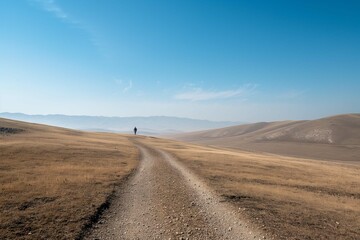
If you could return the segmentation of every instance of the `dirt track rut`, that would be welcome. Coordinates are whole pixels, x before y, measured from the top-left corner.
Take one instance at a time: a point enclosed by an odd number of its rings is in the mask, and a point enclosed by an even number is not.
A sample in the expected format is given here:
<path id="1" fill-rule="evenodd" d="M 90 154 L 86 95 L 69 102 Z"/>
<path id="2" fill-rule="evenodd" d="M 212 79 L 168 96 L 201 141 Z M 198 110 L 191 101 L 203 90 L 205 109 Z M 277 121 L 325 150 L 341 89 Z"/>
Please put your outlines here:
<path id="1" fill-rule="evenodd" d="M 163 151 L 138 143 L 137 145 L 141 153 L 141 162 L 136 172 L 116 194 L 114 201 L 109 209 L 95 226 L 92 231 L 85 239 L 262 239 L 262 235 L 253 231 L 246 223 L 242 221 L 238 211 L 217 197 L 207 186 L 171 155 Z"/>

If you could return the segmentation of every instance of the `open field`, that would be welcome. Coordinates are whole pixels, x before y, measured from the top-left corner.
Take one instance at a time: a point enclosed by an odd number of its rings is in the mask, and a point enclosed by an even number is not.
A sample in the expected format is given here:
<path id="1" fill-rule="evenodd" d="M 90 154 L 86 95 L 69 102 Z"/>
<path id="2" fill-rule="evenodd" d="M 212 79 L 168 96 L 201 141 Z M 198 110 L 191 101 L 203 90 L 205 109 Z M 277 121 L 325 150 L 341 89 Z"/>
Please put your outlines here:
<path id="1" fill-rule="evenodd" d="M 213 148 L 148 137 L 141 141 L 145 143 L 172 153 L 198 175 L 205 179 L 210 186 L 214 188 L 223 199 L 236 205 L 244 211 L 251 219 L 265 230 L 273 234 L 276 239 L 358 239 L 360 232 L 360 167 L 356 165 L 341 164 L 333 162 L 287 157 L 270 154 L 262 154 L 218 148 Z"/>
<path id="2" fill-rule="evenodd" d="M 0 210 L 1 214 L 0 223 L 0 239 L 74 239 L 81 236 L 83 227 L 92 222 L 91 218 L 107 204 L 108 198 L 112 193 L 115 186 L 137 166 L 138 152 L 125 136 L 105 133 L 89 133 L 15 121 L 0 119 Z"/>
<path id="3" fill-rule="evenodd" d="M 252 236 L 249 229 L 257 229 L 260 236 L 273 237 L 273 239 L 357 239 L 360 234 L 360 166 L 356 164 L 298 158 L 217 147 L 210 147 L 151 137 L 122 135 L 106 133 L 90 133 L 8 120 L 0 118 L 0 239 L 73 239 L 82 238 L 83 230 L 104 206 L 111 203 L 110 213 L 102 218 L 100 225 L 107 227 L 118 226 L 115 232 L 99 227 L 99 234 L 115 234 L 119 239 L 123 239 L 124 230 L 130 237 L 140 232 L 145 236 L 147 232 L 142 230 L 146 224 L 148 233 L 160 236 L 177 236 L 176 231 L 190 236 L 227 236 L 239 231 Z M 230 221 L 241 225 L 234 225 L 231 232 L 227 231 L 229 224 L 220 218 L 228 215 L 239 217 L 237 221 Z M 237 212 L 231 215 L 232 211 L 220 211 L 222 202 L 237 208 Z M 138 164 L 141 156 L 141 163 L 130 180 L 125 178 Z M 206 185 L 215 191 L 215 195 L 210 194 L 202 184 L 203 180 Z M 248 221 L 253 223 L 254 228 L 243 228 L 252 226 L 244 223 Z M 178 160 L 185 168 L 177 165 Z M 200 221 L 194 221 L 193 216 L 197 217 Z M 142 154 L 136 149 L 140 147 Z M 205 197 L 201 197 L 205 191 Z"/>

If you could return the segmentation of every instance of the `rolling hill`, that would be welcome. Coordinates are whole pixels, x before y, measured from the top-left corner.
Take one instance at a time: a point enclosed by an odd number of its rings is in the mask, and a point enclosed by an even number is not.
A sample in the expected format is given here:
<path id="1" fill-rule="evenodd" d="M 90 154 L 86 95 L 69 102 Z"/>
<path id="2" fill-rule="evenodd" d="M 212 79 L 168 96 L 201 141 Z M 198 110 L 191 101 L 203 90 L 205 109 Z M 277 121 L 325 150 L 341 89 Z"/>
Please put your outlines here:
<path id="1" fill-rule="evenodd" d="M 266 239 L 356 239 L 359 234 L 359 173 L 360 165 L 344 164 L 245 151 L 218 147 L 209 147 L 154 137 L 79 131 L 0 118 L 0 213 L 0 239 L 94 239 L 94 237 L 84 238 L 90 226 L 96 232 L 101 228 L 107 234 L 112 232 L 107 227 L 122 233 L 124 229 L 115 222 L 128 220 L 130 216 L 138 217 L 130 228 L 136 233 L 142 232 L 145 225 L 161 230 L 163 235 L 176 233 L 177 230 L 165 231 L 177 225 L 171 222 L 181 215 L 180 230 L 184 225 L 184 206 L 189 206 L 191 232 L 196 231 L 191 222 L 201 220 L 194 209 L 211 210 L 211 222 L 214 222 L 214 209 L 211 204 L 225 203 L 239 210 L 239 216 L 234 224 L 240 223 L 244 217 L 250 221 L 245 226 L 258 225 L 266 234 Z M 252 136 L 247 139 L 256 139 L 256 132 L 263 132 L 256 144 L 266 143 L 274 150 L 274 144 L 279 143 L 282 149 L 292 149 L 285 146 L 313 146 L 315 150 L 322 146 L 357 146 L 357 116 L 335 116 L 329 123 L 332 131 L 340 127 L 340 134 L 324 134 L 323 142 L 309 138 L 314 134 L 304 134 L 313 129 L 298 128 L 298 132 L 304 131 L 301 138 L 289 131 L 277 138 L 270 134 L 303 124 L 310 127 L 312 121 L 294 122 L 262 123 L 237 127 L 237 132 L 227 129 L 202 133 L 204 138 L 235 139 L 237 135 Z M 142 210 L 142 206 L 154 213 L 158 208 L 160 217 L 148 224 L 149 220 Z M 192 192 L 187 186 L 199 189 L 201 194 L 180 194 L 176 189 Z M 214 225 L 206 224 L 196 233 L 203 233 L 205 229 L 214 229 Z M 227 211 L 220 206 L 215 213 L 219 212 L 222 220 Z M 198 195 L 206 198 L 204 202 L 191 198 Z M 213 189 L 216 196 L 204 194 L 208 189 Z M 146 183 L 139 184 L 138 180 L 145 176 Z M 319 120 L 314 126 L 323 126 Z M 223 230 L 228 231 L 228 222 Z M 358 152 L 347 151 L 358 156 Z M 330 135 L 332 142 L 326 141 Z M 139 221 L 145 221 L 140 226 Z"/>
<path id="2" fill-rule="evenodd" d="M 137 165 L 137 150 L 125 135 L 109 133 L 100 133 L 86 132 L 44 125 L 22 122 L 0 118 L 0 210 L 1 214 L 0 223 L 0 239 L 79 239 L 84 230 L 84 226 L 88 225 L 101 209 L 111 195 L 115 186 L 121 182 Z"/>
<path id="3" fill-rule="evenodd" d="M 168 137 L 178 140 L 202 144 L 241 149 L 255 151 L 259 151 L 286 155 L 331 160 L 356 162 L 360 162 L 360 114 L 349 114 L 328 117 L 315 120 L 293 121 L 267 122 L 263 122 L 229 127 L 211 130 L 180 134 L 172 135 Z"/>

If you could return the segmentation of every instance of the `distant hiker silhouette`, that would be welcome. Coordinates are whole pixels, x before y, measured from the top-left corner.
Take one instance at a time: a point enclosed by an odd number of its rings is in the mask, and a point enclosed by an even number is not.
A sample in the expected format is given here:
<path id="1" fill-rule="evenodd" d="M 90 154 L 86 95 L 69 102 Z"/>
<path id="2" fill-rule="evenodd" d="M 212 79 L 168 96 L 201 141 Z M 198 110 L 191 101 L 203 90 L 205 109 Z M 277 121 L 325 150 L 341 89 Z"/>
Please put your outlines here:
<path id="1" fill-rule="evenodd" d="M 134 131 L 135 136 L 137 133 L 137 128 L 135 126 Z"/>

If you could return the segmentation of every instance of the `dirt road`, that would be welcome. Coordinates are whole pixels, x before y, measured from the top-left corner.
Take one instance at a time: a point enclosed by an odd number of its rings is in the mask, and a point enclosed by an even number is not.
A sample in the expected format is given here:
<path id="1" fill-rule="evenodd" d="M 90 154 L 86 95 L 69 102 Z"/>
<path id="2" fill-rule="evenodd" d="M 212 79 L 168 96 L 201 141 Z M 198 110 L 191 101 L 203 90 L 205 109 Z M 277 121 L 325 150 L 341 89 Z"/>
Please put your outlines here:
<path id="1" fill-rule="evenodd" d="M 165 152 L 140 143 L 136 143 L 141 153 L 141 162 L 136 172 L 116 194 L 116 198 L 108 210 L 85 239 L 264 239 L 263 235 L 255 232 L 247 223 L 241 220 L 240 211 L 219 198 L 207 186 L 176 159 Z"/>

